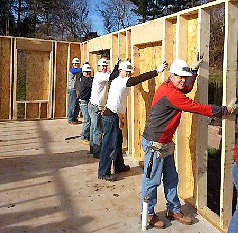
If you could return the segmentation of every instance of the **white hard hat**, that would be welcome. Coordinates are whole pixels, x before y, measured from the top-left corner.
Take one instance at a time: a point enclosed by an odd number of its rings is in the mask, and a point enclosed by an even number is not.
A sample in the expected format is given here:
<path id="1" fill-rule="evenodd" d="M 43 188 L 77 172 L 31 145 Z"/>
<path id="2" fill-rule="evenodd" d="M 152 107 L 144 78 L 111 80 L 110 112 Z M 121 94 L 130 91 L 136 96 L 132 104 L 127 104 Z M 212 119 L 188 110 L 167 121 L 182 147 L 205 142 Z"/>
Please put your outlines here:
<path id="1" fill-rule="evenodd" d="M 171 64 L 169 72 L 172 73 L 173 73 L 179 76 L 183 76 L 188 77 L 193 75 L 186 61 L 185 61 L 181 59 L 178 59 L 176 60 Z"/>
<path id="2" fill-rule="evenodd" d="M 91 72 L 92 70 L 90 65 L 88 64 L 84 64 L 82 67 L 82 71 L 85 72 Z"/>
<path id="3" fill-rule="evenodd" d="M 75 64 L 80 64 L 80 62 L 79 58 L 73 58 L 72 63 Z"/>
<path id="4" fill-rule="evenodd" d="M 132 72 L 133 71 L 133 67 L 129 61 L 124 61 L 120 63 L 119 66 L 119 70 L 131 71 Z"/>
<path id="5" fill-rule="evenodd" d="M 98 62 L 97 64 L 98 66 L 101 65 L 107 65 L 108 66 L 107 60 L 105 58 L 101 58 Z"/>

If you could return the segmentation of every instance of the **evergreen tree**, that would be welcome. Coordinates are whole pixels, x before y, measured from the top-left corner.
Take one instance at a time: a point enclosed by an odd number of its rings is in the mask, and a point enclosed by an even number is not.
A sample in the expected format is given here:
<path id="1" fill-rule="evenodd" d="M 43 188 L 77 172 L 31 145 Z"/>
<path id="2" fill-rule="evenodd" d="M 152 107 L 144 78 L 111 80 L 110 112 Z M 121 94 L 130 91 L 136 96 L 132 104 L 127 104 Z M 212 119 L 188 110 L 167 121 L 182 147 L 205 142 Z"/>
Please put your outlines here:
<path id="1" fill-rule="evenodd" d="M 157 18 L 177 12 L 190 7 L 196 6 L 201 4 L 202 0 L 152 0 L 129 0 L 134 3 L 137 7 L 134 11 L 136 14 L 141 15 L 141 22 L 144 22 L 148 20 Z"/>

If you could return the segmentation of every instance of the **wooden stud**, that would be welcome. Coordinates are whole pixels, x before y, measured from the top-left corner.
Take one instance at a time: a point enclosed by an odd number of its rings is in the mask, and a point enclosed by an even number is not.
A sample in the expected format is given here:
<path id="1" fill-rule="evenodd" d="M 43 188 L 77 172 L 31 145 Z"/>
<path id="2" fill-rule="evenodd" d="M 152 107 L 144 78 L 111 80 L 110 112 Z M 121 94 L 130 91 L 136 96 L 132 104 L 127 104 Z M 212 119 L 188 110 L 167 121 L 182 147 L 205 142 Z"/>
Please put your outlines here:
<path id="1" fill-rule="evenodd" d="M 177 128 L 176 135 L 176 165 L 178 173 L 179 178 L 178 191 L 179 195 L 183 195 L 183 197 L 186 197 L 186 157 L 185 159 L 186 151 L 186 118 L 184 113 L 182 113 L 182 114 L 179 127 Z M 187 54 L 187 48 L 186 50 L 187 42 L 187 20 L 183 17 L 179 15 L 178 15 L 177 19 L 176 38 L 176 58 L 182 59 L 186 60 Z"/>
<path id="2" fill-rule="evenodd" d="M 49 104 L 48 102 L 47 118 L 52 118 L 53 102 L 53 95 L 52 97 L 53 93 L 53 51 L 50 52 L 49 67 L 49 85 L 48 96 Z"/>
<path id="3" fill-rule="evenodd" d="M 237 2 L 231 2 L 225 1 L 225 31 L 224 52 L 223 75 L 223 105 L 228 105 L 231 100 L 236 97 L 236 90 L 237 58 L 238 22 L 238 15 Z M 220 225 L 221 229 L 226 230 L 228 227 L 230 219 L 232 215 L 232 203 L 233 189 L 231 173 L 232 169 L 232 164 L 234 156 L 235 134 L 235 125 L 234 116 L 222 120 L 222 141 L 221 164 L 221 190 L 220 199 Z"/>
<path id="4" fill-rule="evenodd" d="M 14 80 L 13 89 L 13 120 L 16 120 L 17 118 L 17 104 L 16 99 L 17 101 L 16 97 L 17 87 L 17 52 L 16 43 L 16 39 L 14 39 L 14 47 L 13 51 L 14 59 L 14 78 L 13 82 Z"/>
<path id="5" fill-rule="evenodd" d="M 208 153 L 207 155 L 208 141 L 208 128 L 207 117 L 198 114 L 197 119 L 197 134 L 196 155 L 197 153 L 196 160 L 196 206 L 199 210 L 207 206 L 207 159 Z M 210 16 L 208 12 L 200 8 L 199 13 L 198 36 L 198 49 L 200 54 L 203 54 L 203 62 L 200 67 L 199 72 L 198 85 L 197 92 L 197 96 L 199 103 L 204 104 L 208 104 L 208 90 L 209 68 L 209 53 L 210 31 Z"/>
<path id="6" fill-rule="evenodd" d="M 162 44 L 162 60 L 168 62 L 168 66 L 169 68 L 173 60 L 173 27 L 172 22 L 167 19 L 164 19 L 163 22 L 164 26 L 163 27 L 163 32 L 164 34 Z M 168 70 L 167 68 L 162 74 L 162 81 L 165 81 L 169 75 Z"/>
<path id="7" fill-rule="evenodd" d="M 111 35 L 111 43 L 110 58 L 111 62 L 110 60 L 111 70 L 113 70 L 114 65 L 115 65 L 119 54 L 118 45 L 118 33 L 115 33 Z"/>

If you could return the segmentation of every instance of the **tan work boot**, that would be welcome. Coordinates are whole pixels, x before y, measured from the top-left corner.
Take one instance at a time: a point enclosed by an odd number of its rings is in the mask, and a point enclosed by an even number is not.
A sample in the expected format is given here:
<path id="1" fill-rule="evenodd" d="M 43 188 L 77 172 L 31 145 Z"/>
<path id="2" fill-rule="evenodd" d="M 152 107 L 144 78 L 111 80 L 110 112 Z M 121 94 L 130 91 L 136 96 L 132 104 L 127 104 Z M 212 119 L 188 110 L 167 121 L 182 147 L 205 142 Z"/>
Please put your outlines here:
<path id="1" fill-rule="evenodd" d="M 160 218 L 155 214 L 153 215 L 148 215 L 147 220 L 148 224 L 156 228 L 160 229 L 164 228 L 164 224 L 165 225 L 163 221 L 158 219 Z"/>
<path id="2" fill-rule="evenodd" d="M 169 211 L 166 214 L 166 218 L 170 219 L 171 220 L 175 220 L 175 219 L 182 223 L 183 224 L 190 225 L 192 224 L 192 220 L 189 216 L 185 216 L 182 212 L 178 213 L 174 213 Z"/>

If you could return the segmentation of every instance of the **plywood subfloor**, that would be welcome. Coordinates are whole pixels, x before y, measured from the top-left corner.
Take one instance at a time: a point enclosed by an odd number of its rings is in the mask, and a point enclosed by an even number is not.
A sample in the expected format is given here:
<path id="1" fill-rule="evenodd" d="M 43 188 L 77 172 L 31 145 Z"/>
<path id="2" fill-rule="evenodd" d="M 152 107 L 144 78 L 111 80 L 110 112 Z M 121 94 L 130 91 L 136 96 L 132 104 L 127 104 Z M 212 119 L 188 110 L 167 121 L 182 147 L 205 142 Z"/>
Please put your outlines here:
<path id="1" fill-rule="evenodd" d="M 118 181 L 112 183 L 97 179 L 98 160 L 92 158 L 88 151 L 88 146 L 81 144 L 79 137 L 83 125 L 68 125 L 66 119 L 53 120 L 6 122 L 0 122 L 0 198 L 1 202 L 0 211 L 0 232 L 17 233 L 21 232 L 42 233 L 57 232 L 78 233 L 136 233 L 141 232 L 139 199 L 143 169 L 127 155 L 124 160 L 132 167 L 128 173 L 121 174 Z M 194 225 L 186 226 L 174 221 L 170 222 L 166 219 L 166 229 L 160 230 L 150 229 L 146 232 L 184 233 L 188 232 L 199 233 L 215 233 L 219 232 L 187 206 L 183 204 L 182 210 L 193 217 Z M 158 194 L 159 199 L 156 209 L 159 215 L 163 217 L 165 213 L 165 200 L 163 196 L 163 190 L 161 185 Z"/>

